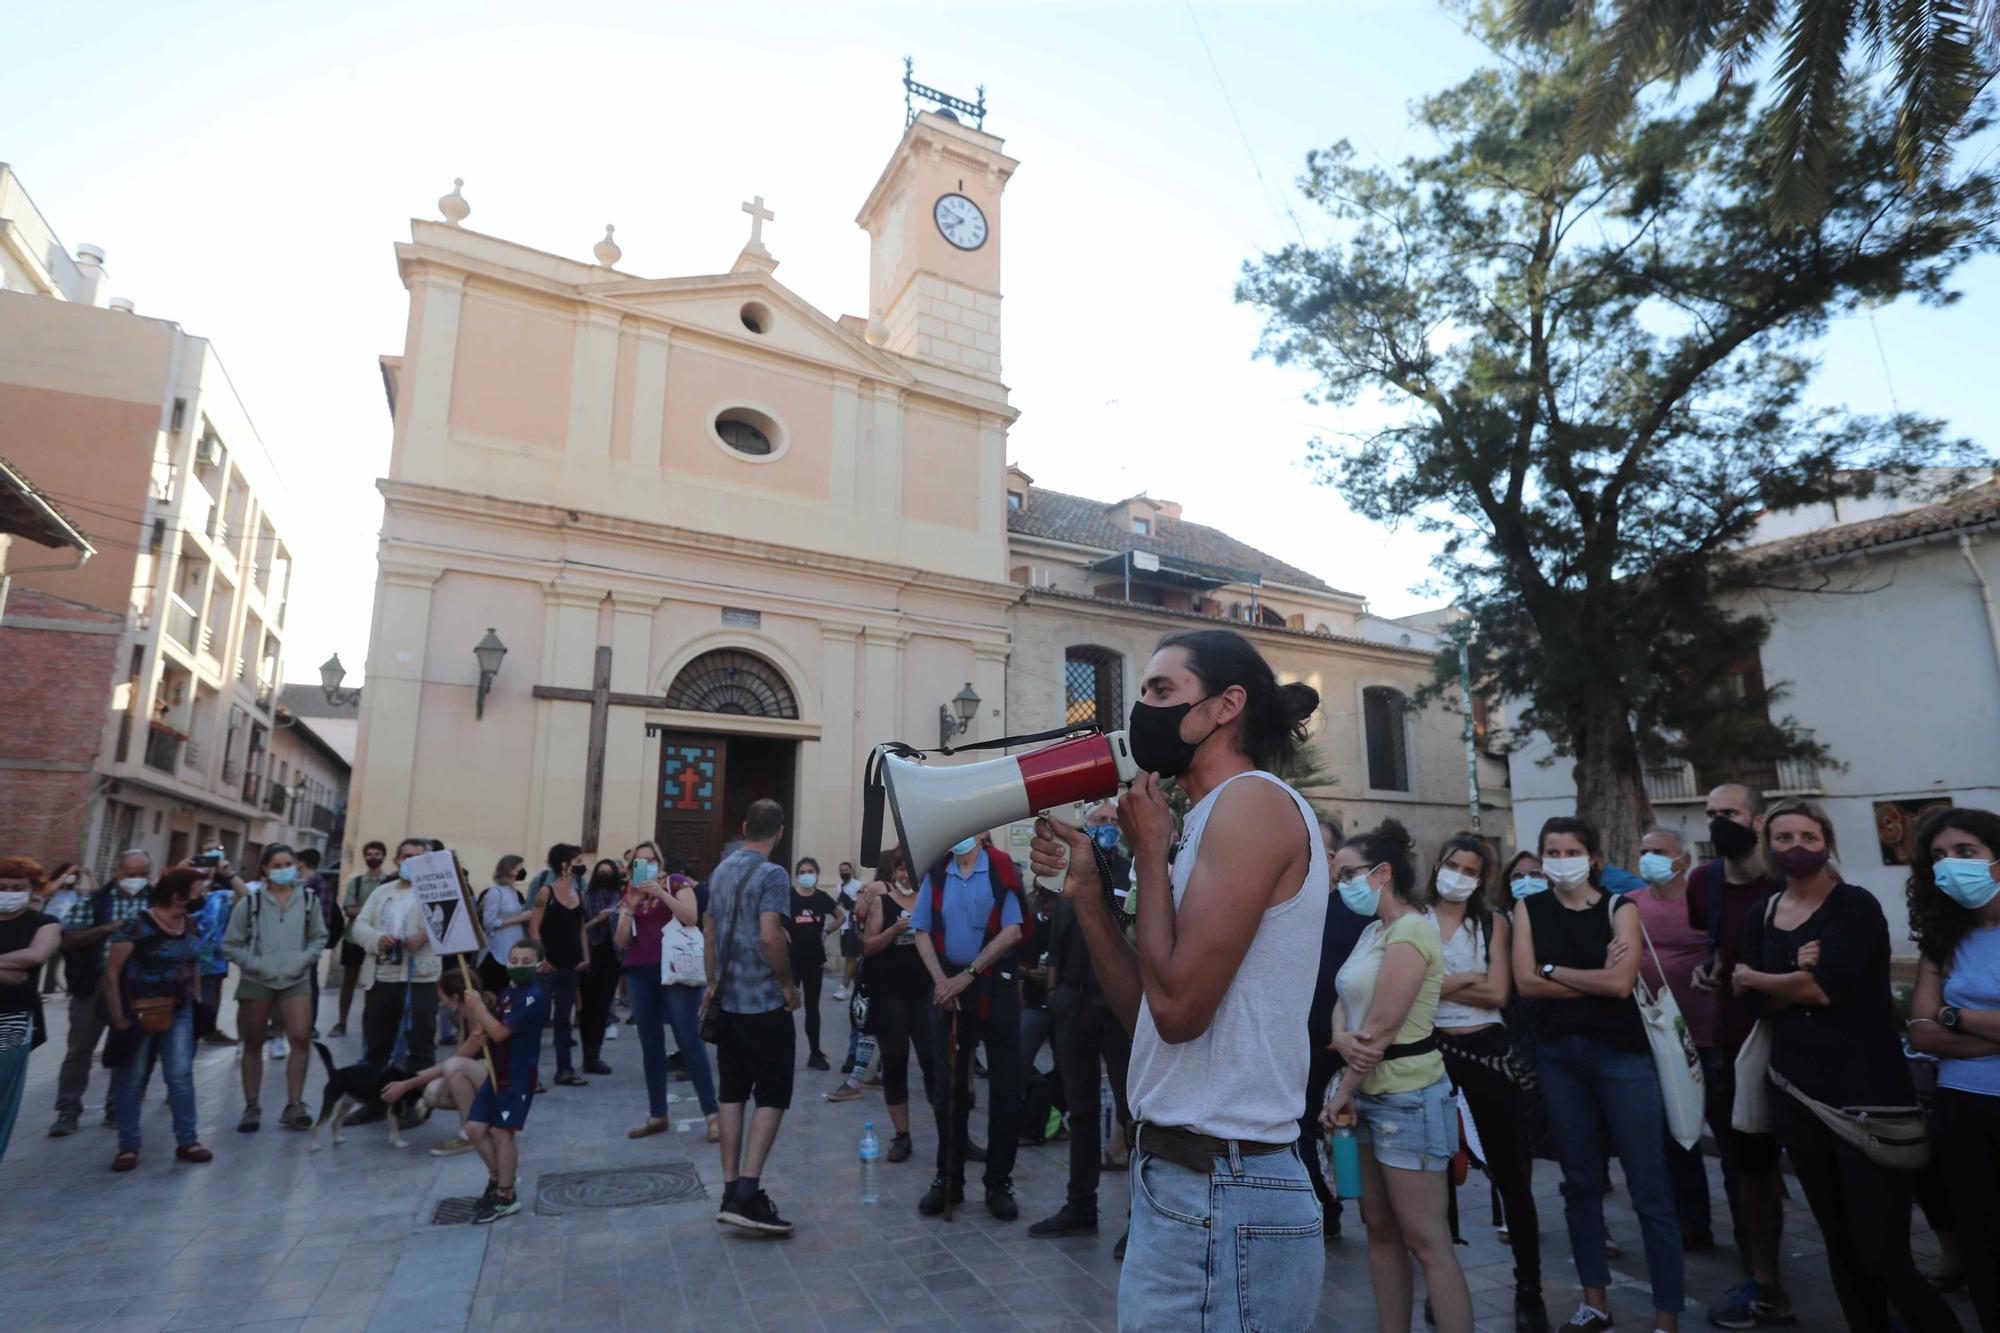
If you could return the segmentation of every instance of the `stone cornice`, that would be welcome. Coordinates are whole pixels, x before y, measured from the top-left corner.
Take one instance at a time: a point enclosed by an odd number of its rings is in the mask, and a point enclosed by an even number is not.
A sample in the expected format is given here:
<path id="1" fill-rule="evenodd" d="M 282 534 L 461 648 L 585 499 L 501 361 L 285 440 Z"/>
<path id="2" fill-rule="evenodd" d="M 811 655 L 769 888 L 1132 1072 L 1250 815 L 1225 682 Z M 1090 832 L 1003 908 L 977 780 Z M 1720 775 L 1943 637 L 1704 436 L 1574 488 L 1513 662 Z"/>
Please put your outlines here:
<path id="1" fill-rule="evenodd" d="M 1286 627 L 1259 625 L 1193 613 L 1094 598 L 1083 594 L 1065 593 L 1047 589 L 1024 590 L 1023 607 L 1076 614 L 1113 621 L 1159 633 L 1192 625 L 1232 629 L 1254 642 L 1268 642 L 1272 647 L 1297 648 L 1316 645 L 1344 656 L 1379 655 L 1429 663 L 1437 657 L 1435 652 L 1346 636 L 1329 635 Z"/>

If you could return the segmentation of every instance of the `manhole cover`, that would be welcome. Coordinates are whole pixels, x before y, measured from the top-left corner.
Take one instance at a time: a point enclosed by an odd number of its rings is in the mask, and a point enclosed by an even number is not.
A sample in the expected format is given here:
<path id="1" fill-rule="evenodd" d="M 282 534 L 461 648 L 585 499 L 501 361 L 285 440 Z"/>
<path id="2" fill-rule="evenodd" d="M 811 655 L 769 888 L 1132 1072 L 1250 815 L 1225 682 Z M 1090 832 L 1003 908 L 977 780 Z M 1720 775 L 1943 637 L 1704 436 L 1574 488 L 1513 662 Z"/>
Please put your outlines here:
<path id="1" fill-rule="evenodd" d="M 634 1168 L 622 1168 L 544 1175 L 538 1182 L 536 1192 L 536 1213 L 543 1215 L 559 1215 L 583 1211 L 687 1202 L 705 1199 L 707 1194 L 693 1163 L 681 1162 Z"/>
<path id="2" fill-rule="evenodd" d="M 476 1196 L 444 1198 L 438 1201 L 430 1223 L 435 1226 L 468 1224 L 473 1221 L 479 1200 Z"/>

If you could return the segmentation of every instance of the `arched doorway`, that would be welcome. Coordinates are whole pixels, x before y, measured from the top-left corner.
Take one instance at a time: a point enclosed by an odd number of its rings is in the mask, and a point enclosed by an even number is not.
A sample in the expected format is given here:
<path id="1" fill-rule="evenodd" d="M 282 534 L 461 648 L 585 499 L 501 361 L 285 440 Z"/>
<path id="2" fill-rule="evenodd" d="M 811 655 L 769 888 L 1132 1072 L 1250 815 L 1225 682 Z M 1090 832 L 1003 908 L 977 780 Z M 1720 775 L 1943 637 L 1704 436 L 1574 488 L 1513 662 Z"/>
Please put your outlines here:
<path id="1" fill-rule="evenodd" d="M 789 738 L 660 728 L 661 765 L 655 836 L 664 855 L 681 857 L 704 878 L 737 839 L 749 805 L 759 799 L 776 799 L 786 810 L 789 827 L 772 855 L 781 865 L 790 863 L 790 822 L 795 819 L 797 742 Z M 720 649 L 696 656 L 677 673 L 666 692 L 667 706 L 678 711 L 791 721 L 800 718 L 796 695 L 783 673 L 767 660 L 741 649 Z"/>

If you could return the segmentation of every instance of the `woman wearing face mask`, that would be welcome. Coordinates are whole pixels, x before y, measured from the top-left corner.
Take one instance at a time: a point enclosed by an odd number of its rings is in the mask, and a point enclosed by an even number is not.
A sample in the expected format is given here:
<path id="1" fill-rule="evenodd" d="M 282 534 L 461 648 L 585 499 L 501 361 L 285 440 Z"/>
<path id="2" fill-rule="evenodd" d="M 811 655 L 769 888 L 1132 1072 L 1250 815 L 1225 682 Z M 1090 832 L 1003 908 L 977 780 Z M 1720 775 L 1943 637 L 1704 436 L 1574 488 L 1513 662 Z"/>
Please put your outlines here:
<path id="1" fill-rule="evenodd" d="M 820 995 L 824 973 L 826 936 L 837 929 L 845 916 L 830 894 L 818 887 L 819 866 L 815 858 L 807 856 L 797 861 L 790 899 L 790 964 L 793 977 L 801 992 L 805 1034 L 809 1052 L 806 1068 L 825 1072 L 831 1067 L 821 1048 Z"/>
<path id="2" fill-rule="evenodd" d="M 1429 886 L 1416 879 L 1410 836 L 1395 820 L 1345 840 L 1331 867 L 1337 891 L 1349 910 L 1373 917 L 1335 979 L 1339 998 L 1332 1020 L 1333 1044 L 1348 1066 L 1326 1102 L 1321 1121 L 1330 1129 L 1352 1117 L 1357 1123 L 1363 1178 L 1361 1209 L 1368 1236 L 1368 1258 L 1379 1323 L 1383 1328 L 1409 1328 L 1413 1303 L 1411 1257 L 1422 1267 L 1436 1326 L 1445 1333 L 1469 1333 L 1473 1325 L 1470 1293 L 1455 1254 L 1447 1218 L 1450 1163 L 1459 1146 L 1450 1085 L 1433 1026 L 1445 973 L 1440 937 L 1423 912 L 1431 900 Z"/>
<path id="3" fill-rule="evenodd" d="M 663 862 L 653 843 L 641 843 L 634 849 L 627 886 L 614 927 L 613 944 L 622 954 L 623 973 L 631 1006 L 631 1025 L 639 1040 L 649 1101 L 649 1117 L 627 1135 L 642 1139 L 669 1130 L 667 1093 L 669 1073 L 665 1045 L 665 1027 L 670 1024 L 686 1069 L 707 1120 L 707 1141 L 719 1142 L 718 1102 L 709 1057 L 699 1034 L 700 985 L 667 983 L 662 976 L 663 930 L 669 921 L 698 931 L 705 900 L 687 875 L 673 872 L 662 879 Z"/>
<path id="4" fill-rule="evenodd" d="M 274 1013 L 287 1038 L 286 1069 L 287 1101 L 279 1121 L 286 1129 L 309 1130 L 313 1119 L 303 1102 L 304 1084 L 311 1056 L 311 972 L 325 947 L 326 925 L 316 897 L 301 888 L 301 872 L 289 847 L 276 843 L 265 848 L 260 859 L 260 877 L 232 907 L 223 942 L 223 955 L 238 968 L 238 1032 L 242 1045 L 240 1069 L 245 1106 L 237 1130 L 255 1133 L 261 1121 L 260 1095 L 266 1033 Z"/>
<path id="5" fill-rule="evenodd" d="M 591 962 L 582 980 L 579 995 L 579 1027 L 583 1051 L 583 1069 L 586 1074 L 609 1075 L 614 1071 L 601 1057 L 610 1012 L 620 976 L 619 960 L 612 939 L 616 916 L 624 894 L 624 877 L 618 862 L 606 857 L 595 863 L 583 898 Z"/>
<path id="6" fill-rule="evenodd" d="M 58 865 L 38 890 L 40 901 L 30 905 L 32 910 L 46 914 L 59 922 L 80 896 L 86 896 L 90 890 L 81 888 L 82 872 L 74 863 L 65 862 Z M 59 966 L 59 955 L 47 960 L 41 990 L 42 995 L 56 991 Z"/>
<path id="7" fill-rule="evenodd" d="M 910 1159 L 913 1150 L 908 1109 L 910 1058 L 913 1051 L 928 1103 L 935 1082 L 928 1008 L 934 984 L 917 953 L 910 915 L 917 897 L 902 850 L 894 848 L 885 853 L 874 892 L 861 895 L 863 964 L 860 976 L 869 1005 L 868 1032 L 877 1040 L 884 1100 L 894 1132 L 886 1156 L 894 1164 Z M 861 1097 L 865 1070 L 856 1067 L 842 1085 L 826 1095 L 830 1102 L 850 1101 Z"/>
<path id="8" fill-rule="evenodd" d="M 1955 1315 L 1916 1267 L 1908 1247 L 1915 1171 L 1881 1166 L 1832 1131 L 1805 1098 L 1829 1108 L 1915 1108 L 1917 1101 L 1891 1000 L 1887 922 L 1873 893 L 1843 882 L 1832 860 L 1838 850 L 1831 821 L 1819 805 L 1788 799 L 1769 808 L 1761 836 L 1765 860 L 1785 886 L 1752 911 L 1746 923 L 1742 955 L 1730 978 L 1737 994 L 1760 997 L 1770 1041 L 1771 1111 L 1774 1126 L 1823 1235 L 1833 1284 L 1849 1328 L 1875 1333 L 1888 1328 L 1891 1305 L 1912 1333 L 1959 1329 Z M 1974 1211 L 1985 1214 L 1994 1201 L 1983 1196 Z"/>
<path id="9" fill-rule="evenodd" d="M 1909 861 L 1911 872 L 1906 891 L 1912 932 L 1922 957 L 1910 1011 L 1909 1044 L 1940 1059 L 1933 1129 L 1955 1215 L 1968 1290 L 1983 1333 L 2000 1333 L 2000 1229 L 1993 1209 L 2000 1192 L 2000 928 L 2000 816 L 1988 810 L 1957 808 L 1933 813 L 1917 828 Z"/>
<path id="10" fill-rule="evenodd" d="M 533 895 L 529 937 L 541 942 L 545 955 L 538 969 L 549 997 L 557 1070 L 554 1082 L 560 1086 L 584 1086 L 586 1082 L 573 1068 L 572 1018 L 582 974 L 589 969 L 590 958 L 582 896 L 587 866 L 580 848 L 565 844 L 552 849 L 547 877 Z M 567 857 L 557 858 L 556 851 L 567 851 Z"/>
<path id="11" fill-rule="evenodd" d="M 143 1098 L 152 1067 L 157 1061 L 167 1086 L 177 1159 L 191 1163 L 211 1162 L 213 1154 L 198 1141 L 193 1076 L 193 1016 L 199 944 L 186 913 L 190 899 L 203 885 L 194 870 L 179 866 L 165 873 L 147 892 L 148 908 L 119 924 L 111 934 L 103 979 L 105 1010 L 114 1035 L 107 1039 L 104 1061 L 113 1071 L 112 1097 L 120 1147 L 110 1168 L 117 1173 L 135 1169 L 139 1160 Z M 140 1020 L 143 1012 L 166 1023 L 159 1031 Z"/>
<path id="12" fill-rule="evenodd" d="M 1492 848 L 1481 838 L 1463 835 L 1447 840 L 1439 850 L 1434 881 L 1436 899 L 1428 913 L 1443 942 L 1444 974 L 1436 1020 L 1440 1048 L 1453 1083 L 1463 1092 L 1483 1149 L 1486 1171 L 1504 1205 L 1515 1264 L 1515 1327 L 1523 1333 L 1545 1333 L 1548 1323 L 1541 1288 L 1538 1214 L 1532 1193 L 1528 1135 L 1534 1091 L 1533 1071 L 1512 1045 L 1501 1012 L 1511 996 L 1510 922 L 1495 917 L 1488 896 L 1495 869 Z"/>
<path id="13" fill-rule="evenodd" d="M 1525 884 L 1515 884 L 1513 979 L 1522 994 L 1539 1002 L 1541 1027 L 1535 1055 L 1538 1078 L 1564 1176 L 1565 1217 L 1584 1302 L 1565 1328 L 1591 1333 L 1612 1327 L 1603 1203 L 1606 1163 L 1600 1127 L 1608 1126 L 1641 1227 L 1653 1296 L 1655 1329 L 1675 1333 L 1684 1299 L 1684 1262 L 1664 1152 L 1665 1112 L 1645 1030 L 1633 994 L 1641 948 L 1639 912 L 1629 899 L 1607 894 L 1599 885 L 1603 858 L 1595 827 L 1576 817 L 1556 817 L 1543 824 L 1538 844 L 1541 869 L 1552 891 L 1523 893 Z"/>
<path id="14" fill-rule="evenodd" d="M 524 857 L 512 854 L 502 857 L 496 865 L 492 884 L 480 895 L 479 906 L 486 945 L 477 962 L 476 974 L 481 988 L 498 995 L 508 984 L 506 960 L 513 945 L 524 937 L 533 915 L 519 885 L 526 877 Z"/>
<path id="15" fill-rule="evenodd" d="M 31 907 L 34 890 L 41 880 L 41 867 L 28 857 L 0 857 L 0 1161 L 4 1158 L 24 1089 L 30 1051 L 46 1040 L 42 1003 L 35 983 L 44 963 L 57 953 L 62 929 L 58 918 Z"/>

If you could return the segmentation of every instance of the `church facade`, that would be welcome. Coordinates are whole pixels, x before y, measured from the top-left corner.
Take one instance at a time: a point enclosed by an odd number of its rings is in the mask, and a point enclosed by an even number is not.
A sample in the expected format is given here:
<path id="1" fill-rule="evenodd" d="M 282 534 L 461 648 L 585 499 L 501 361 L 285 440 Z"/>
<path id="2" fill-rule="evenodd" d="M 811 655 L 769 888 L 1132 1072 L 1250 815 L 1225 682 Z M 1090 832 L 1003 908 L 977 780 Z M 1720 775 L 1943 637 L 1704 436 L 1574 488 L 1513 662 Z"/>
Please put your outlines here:
<path id="1" fill-rule="evenodd" d="M 404 351 L 381 359 L 394 425 L 372 630 L 344 849 L 412 834 L 445 839 L 479 876 L 503 853 L 540 854 L 559 840 L 615 857 L 644 838 L 706 870 L 759 796 L 779 798 L 792 818 L 780 857 L 852 858 L 859 837 L 864 759 L 883 740 L 962 743 L 1083 720 L 1118 726 L 1158 635 L 1192 623 L 1231 623 L 1252 633 L 1286 675 L 1322 686 L 1323 776 L 1348 802 L 1367 796 L 1370 773 L 1402 773 L 1403 790 L 1373 794 L 1432 807 L 1438 826 L 1463 824 L 1464 761 L 1455 718 L 1418 727 L 1396 711 L 1394 754 L 1357 726 L 1372 681 L 1409 695 L 1428 674 L 1433 654 L 1354 638 L 1363 602 L 1141 496 L 1108 504 L 1038 489 L 1006 460 L 1013 411 L 1000 376 L 1002 195 L 1016 165 L 996 138 L 944 114 L 915 114 L 856 218 L 872 241 L 868 317 L 827 317 L 781 284 L 760 232 L 769 210 L 750 202 L 751 240 L 727 274 L 647 280 L 624 273 L 609 230 L 590 264 L 477 232 L 456 189 L 396 252 L 410 303 Z"/>

